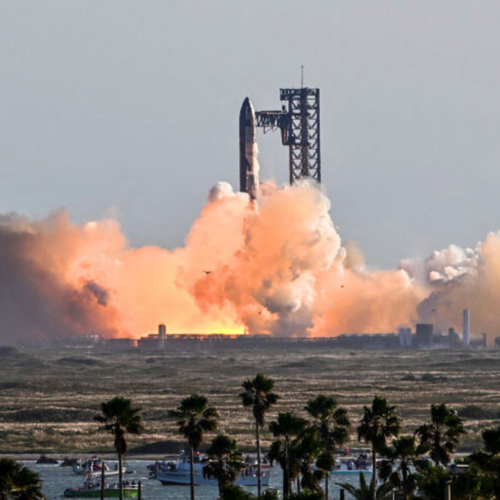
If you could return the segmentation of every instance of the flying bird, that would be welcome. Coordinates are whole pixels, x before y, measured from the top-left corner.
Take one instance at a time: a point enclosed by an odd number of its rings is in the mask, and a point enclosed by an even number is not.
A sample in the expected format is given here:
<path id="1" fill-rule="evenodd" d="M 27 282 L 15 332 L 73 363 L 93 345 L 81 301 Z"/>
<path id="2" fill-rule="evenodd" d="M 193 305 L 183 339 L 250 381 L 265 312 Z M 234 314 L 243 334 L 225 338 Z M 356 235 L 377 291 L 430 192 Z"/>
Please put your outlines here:
<path id="1" fill-rule="evenodd" d="M 204 270 L 203 272 L 207 275 L 211 274 L 212 271 L 208 270 Z"/>

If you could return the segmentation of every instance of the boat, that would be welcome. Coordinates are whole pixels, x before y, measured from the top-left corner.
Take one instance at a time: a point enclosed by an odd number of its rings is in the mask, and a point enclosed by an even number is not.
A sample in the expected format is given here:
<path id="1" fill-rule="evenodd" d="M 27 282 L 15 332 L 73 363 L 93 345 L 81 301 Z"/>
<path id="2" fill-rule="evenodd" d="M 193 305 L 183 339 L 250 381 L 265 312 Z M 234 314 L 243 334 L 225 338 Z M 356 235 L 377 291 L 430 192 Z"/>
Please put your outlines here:
<path id="1" fill-rule="evenodd" d="M 57 465 L 58 463 L 59 462 L 55 459 L 50 457 L 48 457 L 44 454 L 43 454 L 38 458 L 39 459 L 35 462 L 40 465 Z"/>
<path id="2" fill-rule="evenodd" d="M 89 473 L 100 475 L 104 465 L 105 476 L 109 476 L 118 475 L 118 466 L 116 465 L 115 469 L 112 469 L 105 463 L 100 459 L 95 456 L 85 461 L 80 461 L 72 465 L 73 472 L 78 475 L 85 475 Z M 122 466 L 122 473 L 126 473 L 126 468 Z"/>
<path id="3" fill-rule="evenodd" d="M 60 466 L 63 467 L 73 467 L 74 465 L 78 465 L 79 462 L 77 458 L 75 458 L 65 457 L 61 463 Z"/>
<path id="4" fill-rule="evenodd" d="M 331 472 L 332 475 L 359 475 L 359 473 L 363 473 L 367 475 L 372 473 L 372 465 L 366 454 L 362 454 L 357 457 L 344 457 L 335 459 L 335 468 Z"/>
<path id="5" fill-rule="evenodd" d="M 245 463 L 248 465 L 253 465 L 254 467 L 258 467 L 258 462 L 257 458 L 253 458 L 249 455 L 247 455 L 245 459 Z M 267 457 L 263 456 L 262 458 L 261 456 L 261 471 L 265 469 L 270 469 L 271 465 Z"/>
<path id="6" fill-rule="evenodd" d="M 64 497 L 69 498 L 101 498 L 101 484 L 94 474 L 88 473 L 82 486 L 77 488 L 67 488 L 64 492 Z M 123 497 L 128 498 L 136 498 L 139 494 L 139 485 L 133 481 L 131 482 L 123 481 Z M 105 481 L 103 492 L 105 498 L 119 498 L 119 483 L 106 483 Z"/>
<path id="7" fill-rule="evenodd" d="M 159 468 L 157 468 L 154 477 L 164 485 L 190 485 L 190 461 L 188 455 L 181 453 L 175 462 L 170 462 L 164 461 Z M 207 459 L 203 459 L 198 453 L 194 458 L 194 482 L 196 486 L 217 486 L 217 480 L 214 478 L 208 478 L 203 473 L 203 468 L 207 463 Z M 257 468 L 252 465 L 247 465 L 240 473 L 234 484 L 240 486 L 256 487 L 258 483 Z M 261 483 L 263 487 L 269 486 L 269 469 L 261 471 Z"/>

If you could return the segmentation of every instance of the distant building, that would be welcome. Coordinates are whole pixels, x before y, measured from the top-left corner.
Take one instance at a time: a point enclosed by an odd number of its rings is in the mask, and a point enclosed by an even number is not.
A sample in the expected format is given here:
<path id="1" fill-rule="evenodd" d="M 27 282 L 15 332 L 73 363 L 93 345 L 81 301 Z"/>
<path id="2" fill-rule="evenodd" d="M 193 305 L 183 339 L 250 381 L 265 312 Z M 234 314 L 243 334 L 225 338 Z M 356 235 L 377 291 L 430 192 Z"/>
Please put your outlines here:
<path id="1" fill-rule="evenodd" d="M 421 323 L 416 325 L 416 329 L 415 342 L 417 348 L 428 348 L 432 347 L 433 343 L 433 324 L 425 324 Z"/>
<path id="2" fill-rule="evenodd" d="M 495 346 L 496 348 L 500 348 L 500 336 L 498 337 L 496 337 L 495 340 Z"/>
<path id="3" fill-rule="evenodd" d="M 412 333 L 411 328 L 407 328 L 401 327 L 398 331 L 399 342 L 399 346 L 403 349 L 412 347 Z"/>
<path id="4" fill-rule="evenodd" d="M 158 334 L 150 334 L 138 340 L 138 348 L 141 350 L 156 351 L 160 351 L 165 349 L 167 344 L 166 325 L 160 324 L 158 327 Z"/>
<path id="5" fill-rule="evenodd" d="M 159 328 L 159 330 L 158 335 L 159 339 L 166 339 L 167 332 L 166 325 L 164 324 L 160 324 L 158 328 Z"/>
<path id="6" fill-rule="evenodd" d="M 406 331 L 406 346 L 409 348 L 411 348 L 413 343 L 412 341 L 413 339 L 412 332 L 411 328 L 407 328 Z"/>
<path id="7" fill-rule="evenodd" d="M 134 349 L 137 347 L 137 340 L 130 338 L 112 338 L 107 340 L 105 346 L 109 349 L 115 351 L 124 351 Z"/>
<path id="8" fill-rule="evenodd" d="M 450 347 L 455 347 L 459 346 L 460 342 L 460 337 L 453 327 L 448 328 L 448 342 Z"/>
<path id="9" fill-rule="evenodd" d="M 166 341 L 159 338 L 157 334 L 150 334 L 149 336 L 143 337 L 138 340 L 138 346 L 139 350 L 158 351 L 164 350 L 166 347 Z"/>

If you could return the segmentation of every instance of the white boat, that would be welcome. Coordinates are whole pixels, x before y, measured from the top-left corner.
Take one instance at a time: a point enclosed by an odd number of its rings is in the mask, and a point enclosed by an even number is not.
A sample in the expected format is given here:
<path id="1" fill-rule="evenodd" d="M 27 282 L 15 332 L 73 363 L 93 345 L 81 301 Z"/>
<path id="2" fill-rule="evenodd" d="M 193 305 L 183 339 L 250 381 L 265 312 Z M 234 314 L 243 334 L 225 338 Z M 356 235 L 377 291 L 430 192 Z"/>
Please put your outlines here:
<path id="1" fill-rule="evenodd" d="M 164 461 L 156 472 L 155 477 L 158 480 L 164 485 L 190 485 L 190 464 L 189 455 L 181 454 L 175 462 L 168 462 Z M 208 485 L 217 486 L 217 480 L 213 478 L 204 477 L 203 468 L 208 462 L 202 459 L 198 454 L 194 458 L 194 482 L 196 486 Z M 240 486 L 256 487 L 258 483 L 257 472 L 257 468 L 251 465 L 242 470 L 235 482 L 235 485 Z M 261 470 L 261 482 L 263 487 L 269 486 L 269 469 Z"/>
<path id="2" fill-rule="evenodd" d="M 78 462 L 72 466 L 73 472 L 78 475 L 85 475 L 90 473 L 94 475 L 100 476 L 102 473 L 102 468 L 104 465 L 104 472 L 106 477 L 116 475 L 118 475 L 118 466 L 115 467 L 115 469 L 111 469 L 108 465 L 101 460 L 96 457 L 91 457 L 93 458 L 87 460 Z M 122 472 L 125 473 L 126 471 L 125 467 L 122 467 Z"/>

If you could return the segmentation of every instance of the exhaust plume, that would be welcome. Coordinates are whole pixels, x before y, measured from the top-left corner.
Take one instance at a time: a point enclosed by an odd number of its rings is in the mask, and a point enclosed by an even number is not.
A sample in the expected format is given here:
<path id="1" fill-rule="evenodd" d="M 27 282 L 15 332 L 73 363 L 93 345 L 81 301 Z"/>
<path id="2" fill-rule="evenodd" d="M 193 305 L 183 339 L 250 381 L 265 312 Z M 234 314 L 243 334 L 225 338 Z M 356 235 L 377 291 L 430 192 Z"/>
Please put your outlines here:
<path id="1" fill-rule="evenodd" d="M 155 329 L 157 323 L 165 321 L 171 333 L 262 333 L 286 336 L 330 336 L 352 332 L 390 332 L 419 320 L 432 321 L 440 328 L 460 327 L 462 310 L 471 308 L 472 330 L 494 333 L 500 328 L 500 318 L 494 313 L 500 289 L 500 235 L 492 233 L 474 249 L 461 249 L 455 246 L 434 253 L 422 262 L 408 259 L 393 271 L 373 271 L 367 267 L 362 253 L 353 242 L 343 245 L 329 214 L 330 203 L 318 186 L 306 182 L 281 188 L 269 183 L 260 186 L 255 202 L 245 193 L 235 193 L 229 184 L 220 182 L 210 190 L 207 204 L 189 232 L 184 247 L 170 251 L 156 247 L 130 248 L 114 219 L 91 222 L 81 226 L 72 223 L 63 210 L 41 220 L 31 221 L 14 213 L 0 217 L 0 343 L 12 343 L 24 338 L 45 338 L 92 333 L 107 336 L 140 336 Z"/>

